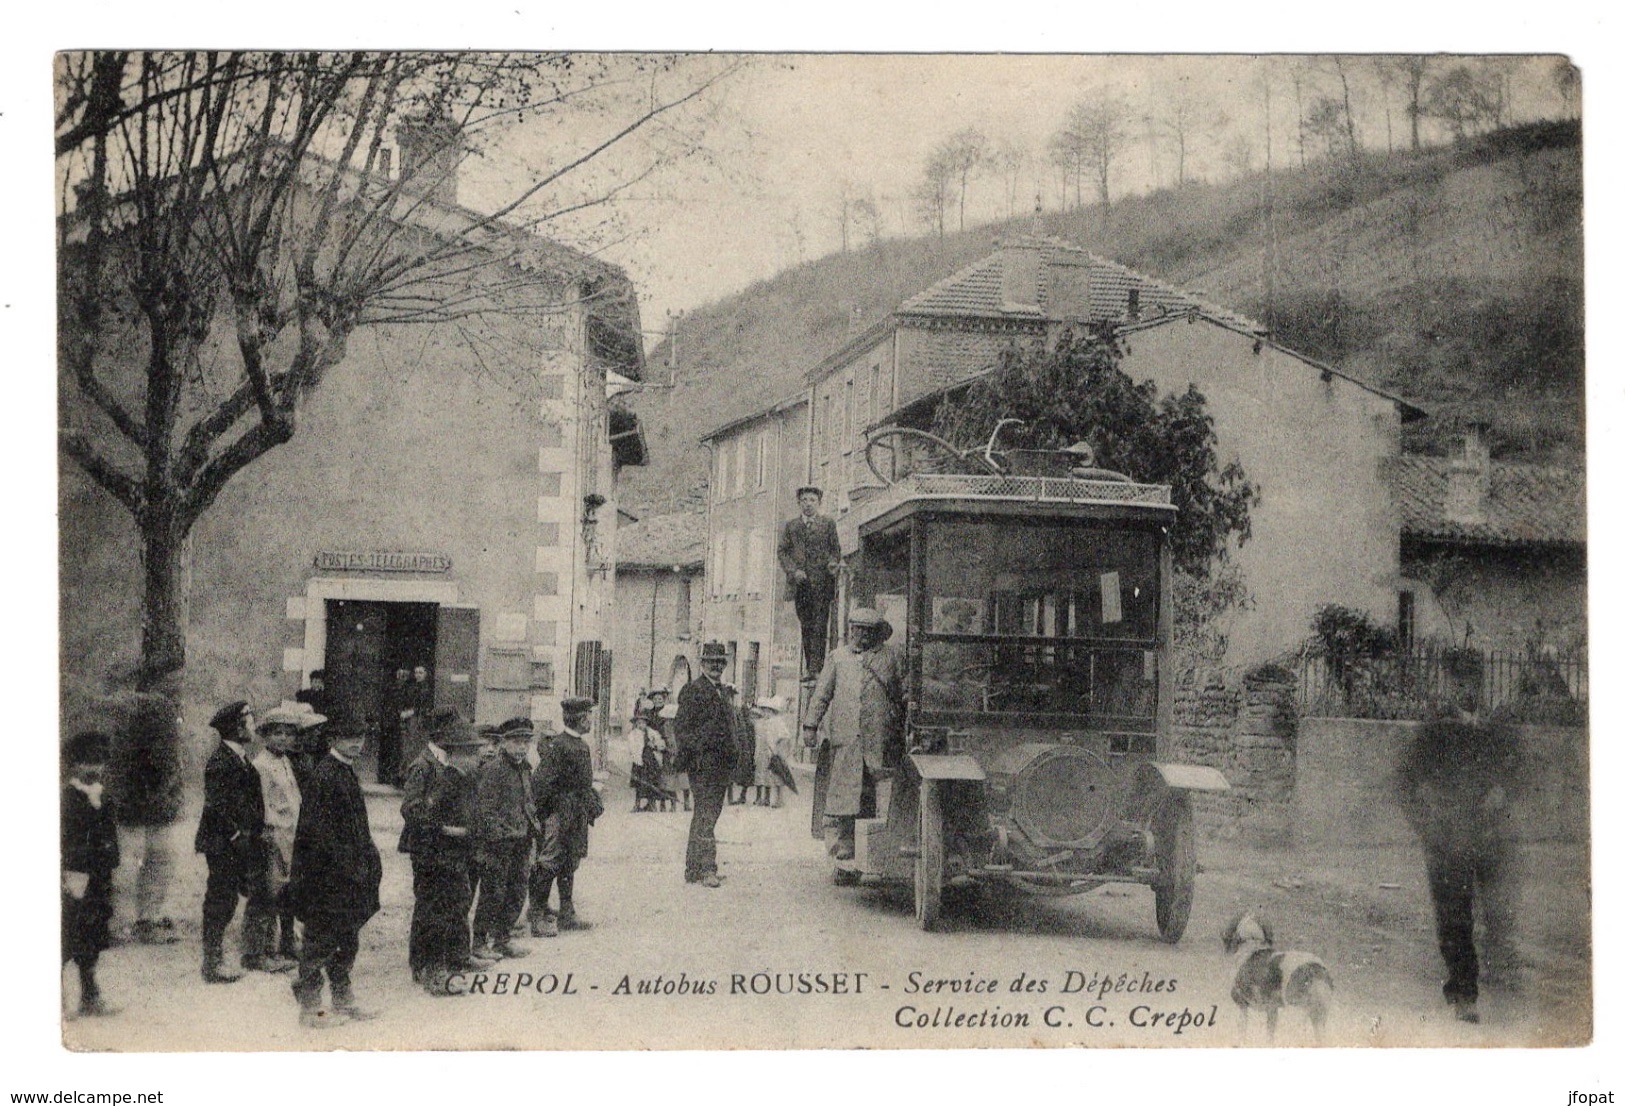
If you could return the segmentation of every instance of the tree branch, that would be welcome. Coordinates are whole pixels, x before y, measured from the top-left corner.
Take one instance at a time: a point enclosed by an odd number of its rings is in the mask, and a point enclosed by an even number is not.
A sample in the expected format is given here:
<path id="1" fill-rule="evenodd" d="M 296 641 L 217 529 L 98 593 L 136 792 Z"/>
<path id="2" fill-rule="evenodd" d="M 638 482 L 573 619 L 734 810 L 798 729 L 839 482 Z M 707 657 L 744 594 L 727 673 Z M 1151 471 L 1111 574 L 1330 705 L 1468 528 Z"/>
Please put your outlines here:
<path id="1" fill-rule="evenodd" d="M 63 429 L 59 434 L 59 444 L 62 451 L 78 464 L 98 485 L 118 499 L 139 522 L 144 512 L 144 499 L 139 482 L 119 469 L 95 450 L 82 432 Z"/>

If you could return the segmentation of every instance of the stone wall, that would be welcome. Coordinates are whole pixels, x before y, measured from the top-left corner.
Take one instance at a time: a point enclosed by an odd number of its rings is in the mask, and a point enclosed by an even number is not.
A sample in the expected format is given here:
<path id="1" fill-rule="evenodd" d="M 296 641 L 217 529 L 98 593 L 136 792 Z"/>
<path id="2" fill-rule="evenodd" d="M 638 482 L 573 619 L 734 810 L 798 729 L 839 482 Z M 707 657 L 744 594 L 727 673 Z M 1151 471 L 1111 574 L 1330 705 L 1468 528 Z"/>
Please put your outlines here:
<path id="1" fill-rule="evenodd" d="M 1245 671 L 1226 668 L 1198 668 L 1177 677 L 1172 734 L 1174 760 L 1214 767 L 1223 772 L 1231 787 L 1229 792 L 1197 794 L 1195 803 L 1198 829 L 1205 837 L 1238 838 L 1262 844 L 1284 844 L 1290 836 L 1297 730 L 1294 675 L 1271 665 Z"/>

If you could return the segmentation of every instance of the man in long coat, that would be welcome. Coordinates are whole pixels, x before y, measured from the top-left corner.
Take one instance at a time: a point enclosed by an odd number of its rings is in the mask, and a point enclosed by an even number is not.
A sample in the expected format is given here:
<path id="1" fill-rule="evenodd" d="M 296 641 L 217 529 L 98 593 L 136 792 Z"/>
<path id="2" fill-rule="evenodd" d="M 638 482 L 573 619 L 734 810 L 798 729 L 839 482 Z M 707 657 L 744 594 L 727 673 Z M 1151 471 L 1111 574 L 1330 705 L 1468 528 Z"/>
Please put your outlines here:
<path id="1" fill-rule="evenodd" d="M 380 907 L 381 857 L 372 839 L 363 793 L 353 765 L 364 743 L 362 735 L 351 730 L 330 739 L 330 752 L 312 769 L 302 801 L 287 897 L 304 929 L 294 993 L 300 1008 L 299 1023 L 306 1028 L 325 1028 L 351 1020 L 364 1020 L 377 1015 L 356 1003 L 350 975 L 359 949 L 359 932 Z M 331 991 L 330 1010 L 321 1009 L 324 974 Z"/>
<path id="2" fill-rule="evenodd" d="M 836 859 L 851 859 L 855 851 L 855 819 L 872 814 L 874 779 L 886 763 L 889 747 L 901 743 L 904 707 L 903 664 L 899 650 L 884 643 L 891 629 L 876 609 L 856 608 L 850 613 L 848 641 L 829 658 L 809 702 L 803 724 L 803 739 L 809 747 L 816 746 L 819 725 L 826 722 L 824 739 L 831 747 L 824 811 L 826 838 Z"/>
<path id="3" fill-rule="evenodd" d="M 407 770 L 401 806 L 403 829 L 398 849 L 411 857 L 414 903 L 409 932 L 408 957 L 414 981 L 422 984 L 429 993 L 441 997 L 464 993 L 452 988 L 449 981 L 454 971 L 489 968 L 494 961 L 472 959 L 469 913 L 473 903 L 473 862 L 471 830 L 475 785 L 484 739 L 451 711 L 438 711 L 428 720 L 428 742 Z"/>
<path id="4" fill-rule="evenodd" d="M 792 595 L 801 632 L 803 665 L 807 678 L 816 677 L 822 669 L 828 648 L 828 624 L 840 559 L 839 539 L 834 521 L 818 513 L 822 497 L 821 489 L 809 486 L 798 489 L 799 516 L 786 522 L 781 529 L 777 550 L 779 562 Z"/>
<path id="5" fill-rule="evenodd" d="M 255 737 L 253 710 L 242 699 L 223 706 L 209 722 L 221 739 L 205 766 L 203 810 L 194 843 L 196 851 L 206 856 L 208 875 L 202 908 L 203 980 L 210 983 L 231 983 L 241 978 L 241 973 L 225 967 L 223 960 L 224 933 L 236 913 L 239 899 L 247 897 L 263 874 L 265 858 L 262 843 L 264 812 L 260 776 L 248 759 L 245 745 Z"/>
<path id="6" fill-rule="evenodd" d="M 738 746 L 739 721 L 734 689 L 721 683 L 721 676 L 727 664 L 727 650 L 720 642 L 703 644 L 700 659 L 701 676 L 687 684 L 679 695 L 677 712 L 673 725 L 678 751 L 677 769 L 688 773 L 694 804 L 685 862 L 685 881 L 713 888 L 721 886 L 717 868 L 715 827 L 726 801 Z"/>
<path id="7" fill-rule="evenodd" d="M 1456 710 L 1424 723 L 1396 768 L 1399 804 L 1423 845 L 1440 951 L 1447 969 L 1442 994 L 1460 1021 L 1478 1022 L 1480 958 L 1475 943 L 1475 906 L 1484 926 L 1484 959 L 1494 981 L 1513 986 L 1516 967 L 1512 950 L 1513 904 L 1516 897 L 1513 810 L 1523 776 L 1522 753 L 1516 734 L 1507 726 L 1476 721 L 1478 669 L 1473 663 L 1470 671 L 1448 673 L 1455 684 Z"/>
<path id="8" fill-rule="evenodd" d="M 588 852 L 589 828 L 603 809 L 594 786 L 591 752 L 585 737 L 591 726 L 591 713 L 596 704 L 590 697 L 571 697 L 562 702 L 563 730 L 545 741 L 534 777 L 535 806 L 541 827 L 531 886 L 530 914 L 533 933 L 549 938 L 562 930 L 586 930 L 592 926 L 577 915 L 573 899 L 576 871 Z M 555 880 L 559 890 L 559 910 L 555 913 L 548 905 Z"/>

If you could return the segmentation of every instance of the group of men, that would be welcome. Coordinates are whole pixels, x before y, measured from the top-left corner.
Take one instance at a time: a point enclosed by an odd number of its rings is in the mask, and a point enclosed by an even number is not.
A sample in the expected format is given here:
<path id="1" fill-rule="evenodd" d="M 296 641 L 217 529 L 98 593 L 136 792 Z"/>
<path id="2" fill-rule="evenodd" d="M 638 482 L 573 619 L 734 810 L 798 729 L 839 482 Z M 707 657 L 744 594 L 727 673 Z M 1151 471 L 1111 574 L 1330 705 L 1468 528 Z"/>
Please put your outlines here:
<path id="1" fill-rule="evenodd" d="M 364 744 L 362 732 L 348 728 L 324 735 L 326 719 L 305 702 L 281 705 L 257 721 L 251 705 L 239 699 L 219 709 L 209 722 L 220 738 L 204 771 L 204 805 L 194 843 L 209 868 L 202 913 L 202 978 L 210 984 L 234 983 L 243 973 L 225 962 L 223 938 L 243 903 L 241 968 L 248 971 L 293 972 L 301 1026 L 323 1028 L 375 1016 L 356 1001 L 351 978 L 362 928 L 378 912 L 382 869 L 355 766 Z M 529 898 L 529 931 L 537 937 L 590 928 L 574 909 L 574 875 L 587 850 L 588 828 L 603 810 L 594 786 L 588 733 L 593 700 L 573 697 L 562 704 L 563 728 L 542 733 L 526 717 L 478 730 L 451 711 L 434 712 L 427 718 L 425 748 L 407 770 L 400 849 L 411 857 L 415 897 L 407 957 L 415 980 L 436 996 L 456 994 L 449 976 L 529 954 L 512 941 Z M 65 748 L 70 780 L 64 794 L 64 959 L 80 966 L 82 1014 L 111 1013 L 95 981 L 96 956 L 105 945 L 118 847 L 110 818 L 100 808 L 100 774 L 107 757 L 107 738 L 95 733 L 77 735 Z M 559 906 L 549 905 L 556 884 Z"/>
<path id="2" fill-rule="evenodd" d="M 529 955 L 529 950 L 513 942 L 528 903 L 528 932 L 535 937 L 555 937 L 562 931 L 590 929 L 574 905 L 575 874 L 587 853 L 589 828 L 604 809 L 594 786 L 590 747 L 586 741 L 594 700 L 573 696 L 562 703 L 563 730 L 539 729 L 527 718 L 514 718 L 482 733 L 450 712 L 437 712 L 431 717 L 424 749 L 407 769 L 401 809 L 404 826 L 399 848 L 411 857 L 414 897 L 408 957 L 414 980 L 438 997 L 460 993 L 449 984 L 454 974 Z M 558 889 L 558 909 L 550 905 L 555 884 Z"/>

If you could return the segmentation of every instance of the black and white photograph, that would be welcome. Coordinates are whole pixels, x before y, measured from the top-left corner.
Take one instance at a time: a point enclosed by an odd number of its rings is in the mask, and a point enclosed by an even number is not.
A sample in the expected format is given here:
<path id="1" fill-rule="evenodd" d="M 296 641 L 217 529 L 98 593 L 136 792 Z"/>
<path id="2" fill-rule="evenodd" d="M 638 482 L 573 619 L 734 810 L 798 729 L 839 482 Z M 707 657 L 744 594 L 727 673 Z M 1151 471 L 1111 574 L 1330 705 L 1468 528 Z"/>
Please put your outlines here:
<path id="1" fill-rule="evenodd" d="M 1565 52 L 1081 53 L 1056 41 L 1033 53 L 258 48 L 57 48 L 49 59 L 54 132 L 56 654 L 61 950 L 56 1016 L 68 1054 L 760 1050 L 1028 1050 L 1529 1050 L 1590 1057 L 1604 996 L 1594 973 L 1583 62 Z M 47 822 L 45 781 L 34 777 L 33 833 Z"/>

